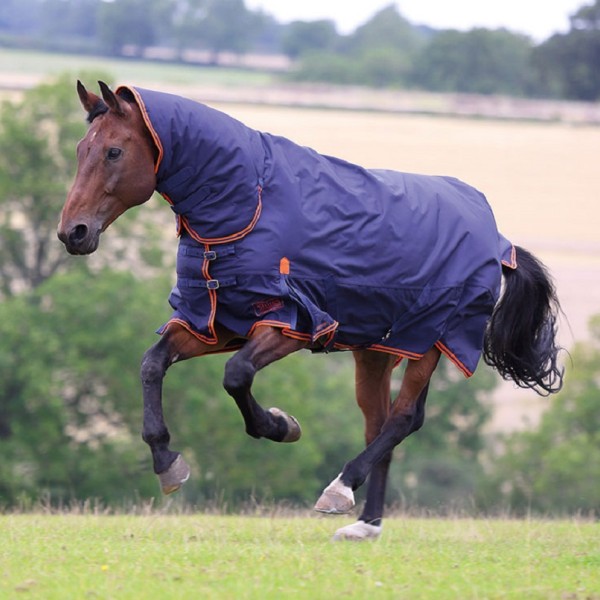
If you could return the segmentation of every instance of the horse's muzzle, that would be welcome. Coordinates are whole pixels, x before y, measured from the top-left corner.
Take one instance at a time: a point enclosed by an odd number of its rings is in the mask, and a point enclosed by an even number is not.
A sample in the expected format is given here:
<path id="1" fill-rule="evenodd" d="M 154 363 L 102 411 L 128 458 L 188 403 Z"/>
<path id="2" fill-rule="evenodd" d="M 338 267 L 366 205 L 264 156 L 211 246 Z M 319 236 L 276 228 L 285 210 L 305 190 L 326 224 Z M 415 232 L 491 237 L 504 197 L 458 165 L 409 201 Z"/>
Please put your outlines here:
<path id="1" fill-rule="evenodd" d="M 57 234 L 59 239 L 64 243 L 67 250 L 70 254 L 77 255 L 84 255 L 93 253 L 98 248 L 100 231 L 91 231 L 87 225 L 83 224 L 78 224 L 67 231 L 60 226 Z"/>

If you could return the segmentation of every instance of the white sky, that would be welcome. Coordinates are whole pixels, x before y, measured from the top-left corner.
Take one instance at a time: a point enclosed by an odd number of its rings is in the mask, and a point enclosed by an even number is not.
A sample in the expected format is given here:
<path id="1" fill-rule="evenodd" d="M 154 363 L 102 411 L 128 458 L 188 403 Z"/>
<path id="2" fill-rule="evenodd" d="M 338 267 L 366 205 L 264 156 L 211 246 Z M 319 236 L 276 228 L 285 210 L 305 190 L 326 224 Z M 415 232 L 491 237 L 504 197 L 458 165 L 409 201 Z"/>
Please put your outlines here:
<path id="1" fill-rule="evenodd" d="M 545 40 L 556 32 L 566 32 L 569 27 L 568 17 L 582 6 L 592 4 L 591 0 L 479 0 L 396 0 L 395 3 L 402 15 L 413 24 L 425 24 L 439 29 L 448 28 L 466 30 L 476 27 L 496 28 L 504 27 L 514 32 L 525 33 L 538 42 Z M 393 0 L 246 0 L 246 6 L 253 10 L 260 8 L 284 24 L 294 20 L 306 20 L 329 19 L 334 20 L 340 33 L 350 33 L 373 16 L 378 11 L 391 4 Z"/>

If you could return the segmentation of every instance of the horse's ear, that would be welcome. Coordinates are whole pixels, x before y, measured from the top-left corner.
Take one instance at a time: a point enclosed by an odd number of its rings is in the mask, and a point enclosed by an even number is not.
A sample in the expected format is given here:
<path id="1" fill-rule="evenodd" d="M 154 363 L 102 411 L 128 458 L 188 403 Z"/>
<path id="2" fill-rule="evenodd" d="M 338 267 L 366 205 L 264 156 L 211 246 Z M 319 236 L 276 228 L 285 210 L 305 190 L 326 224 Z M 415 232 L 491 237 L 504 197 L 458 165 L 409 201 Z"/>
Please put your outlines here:
<path id="1" fill-rule="evenodd" d="M 77 83 L 77 90 L 80 101 L 84 109 L 87 111 L 88 115 L 92 114 L 98 107 L 103 102 L 101 98 L 95 94 L 87 91 L 82 82 L 78 80 Z"/>
<path id="2" fill-rule="evenodd" d="M 111 90 L 107 84 L 102 81 L 98 81 L 101 90 L 102 96 L 104 101 L 111 111 L 119 115 L 125 114 L 123 107 L 123 101 Z"/>

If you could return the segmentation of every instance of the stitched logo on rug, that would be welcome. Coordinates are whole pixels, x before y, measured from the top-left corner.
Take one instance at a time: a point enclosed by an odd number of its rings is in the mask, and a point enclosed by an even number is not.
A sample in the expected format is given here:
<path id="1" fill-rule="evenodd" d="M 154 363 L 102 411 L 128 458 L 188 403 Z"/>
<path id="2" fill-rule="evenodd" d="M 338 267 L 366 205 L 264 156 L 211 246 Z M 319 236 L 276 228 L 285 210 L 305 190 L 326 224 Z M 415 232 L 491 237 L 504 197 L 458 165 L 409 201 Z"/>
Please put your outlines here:
<path id="1" fill-rule="evenodd" d="M 260 317 L 268 313 L 284 308 L 284 301 L 280 298 L 270 298 L 265 300 L 259 301 L 252 304 L 256 316 Z"/>

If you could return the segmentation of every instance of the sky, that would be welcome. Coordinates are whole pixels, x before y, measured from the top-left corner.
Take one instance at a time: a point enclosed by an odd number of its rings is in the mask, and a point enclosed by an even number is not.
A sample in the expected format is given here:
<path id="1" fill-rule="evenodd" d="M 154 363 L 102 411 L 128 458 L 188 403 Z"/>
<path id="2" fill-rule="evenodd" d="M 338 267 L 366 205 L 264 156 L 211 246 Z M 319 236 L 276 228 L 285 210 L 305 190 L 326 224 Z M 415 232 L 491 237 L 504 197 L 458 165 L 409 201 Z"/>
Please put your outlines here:
<path id="1" fill-rule="evenodd" d="M 504 27 L 514 32 L 527 34 L 536 42 L 542 42 L 556 32 L 566 32 L 569 28 L 568 17 L 583 5 L 591 4 L 593 0 L 498 0 L 491 2 L 487 0 L 395 0 L 395 4 L 402 15 L 413 24 L 423 24 L 439 29 L 454 29 L 467 30 L 474 27 L 497 28 Z M 254 10 L 259 8 L 275 17 L 281 24 L 297 20 L 307 20 L 330 19 L 335 21 L 339 33 L 348 34 L 367 21 L 378 11 L 391 4 L 393 0 L 246 0 L 247 8 Z"/>

